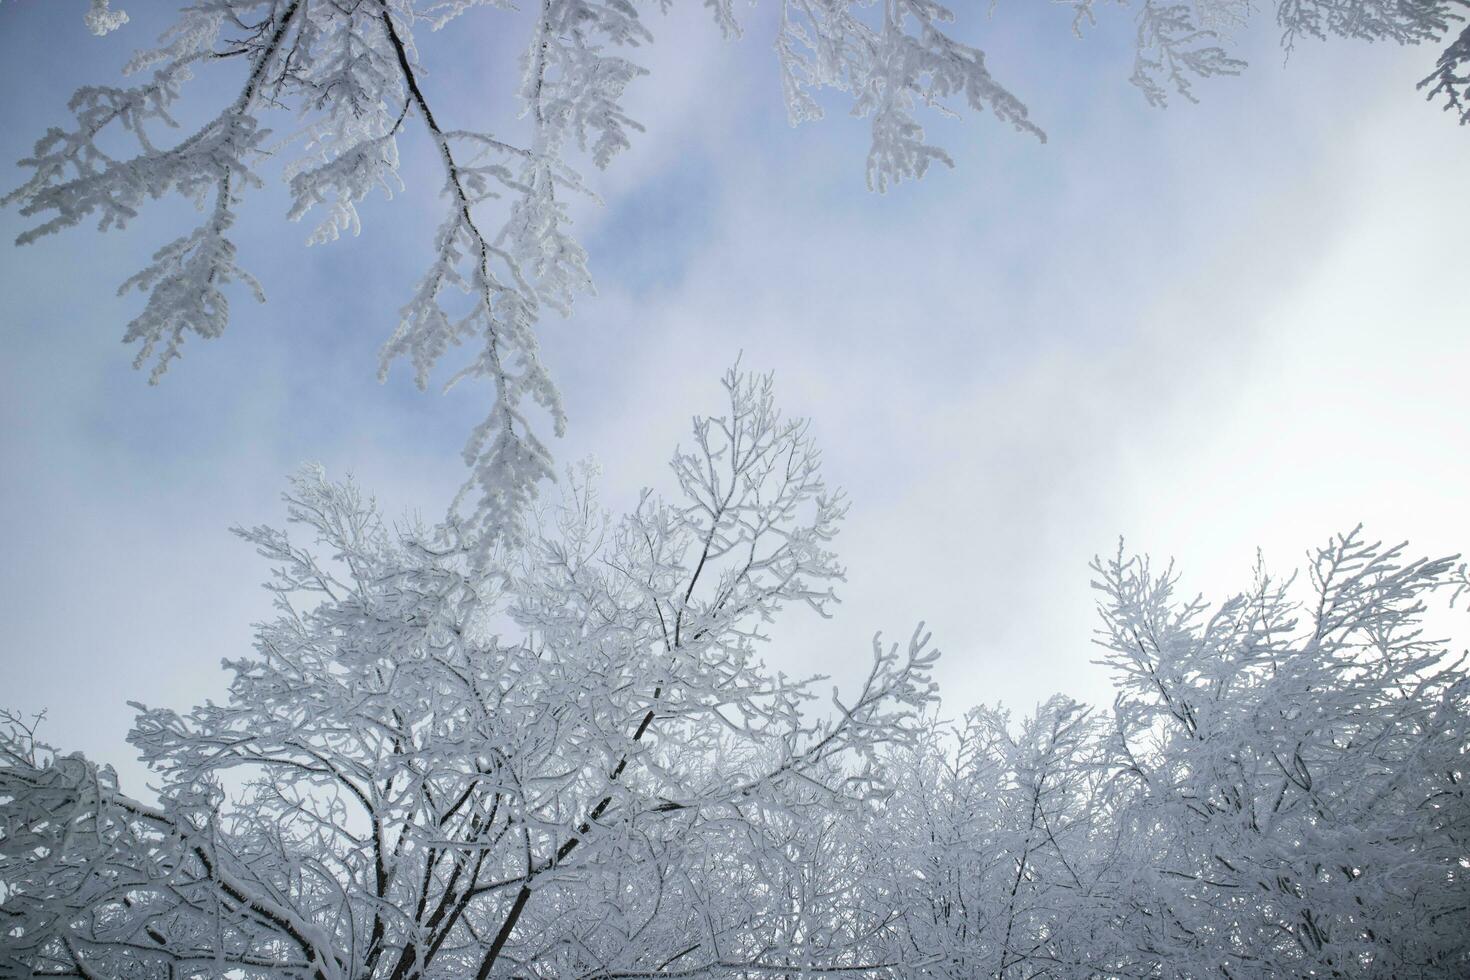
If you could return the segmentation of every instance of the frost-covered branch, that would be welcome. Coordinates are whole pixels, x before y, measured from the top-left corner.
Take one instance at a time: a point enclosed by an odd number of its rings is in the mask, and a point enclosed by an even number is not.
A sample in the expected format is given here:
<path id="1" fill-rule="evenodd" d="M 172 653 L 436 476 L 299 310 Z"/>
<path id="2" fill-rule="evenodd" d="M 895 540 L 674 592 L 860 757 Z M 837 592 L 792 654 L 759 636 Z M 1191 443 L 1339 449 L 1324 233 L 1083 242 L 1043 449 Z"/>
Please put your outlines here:
<path id="1" fill-rule="evenodd" d="M 559 395 L 538 356 L 538 325 L 546 310 L 569 314 L 576 295 L 591 288 L 587 253 L 571 233 L 568 199 L 590 193 L 578 169 L 608 166 L 642 128 L 624 104 L 627 87 L 647 72 L 633 57 L 654 35 L 644 7 L 621 0 L 541 0 L 522 10 L 504 0 L 190 0 L 156 47 L 134 56 L 126 71 L 141 80 L 125 86 L 87 85 L 71 99 L 72 124 L 47 130 L 24 161 L 30 177 L 3 199 L 33 221 L 20 243 L 94 219 L 102 230 L 124 227 L 149 200 L 176 192 L 195 202 L 205 217 L 199 227 L 164 246 L 121 288 L 145 293 L 144 307 L 124 333 L 156 382 L 191 336 L 217 338 L 228 323 L 231 284 L 264 295 L 237 257 L 232 228 L 272 161 L 282 161 L 293 222 L 320 215 L 307 241 L 321 244 L 362 227 L 358 206 L 375 188 L 390 193 L 401 186 L 399 140 L 416 131 L 433 144 L 446 213 L 429 246 L 429 262 L 382 351 L 380 375 L 404 358 L 425 388 L 452 347 L 467 344 L 473 352 L 448 380 L 484 379 L 493 389 L 488 416 L 471 433 L 463 453 L 471 473 L 455 506 L 487 547 L 518 538 L 538 489 L 554 473 L 540 418 L 558 435 L 566 423 Z M 922 112 L 987 111 L 1017 131 L 1043 137 L 1022 99 L 990 71 L 984 50 L 960 39 L 954 10 L 934 0 L 780 0 L 774 47 L 791 121 L 819 118 L 832 91 L 870 124 L 867 182 L 879 191 L 952 159 L 925 134 Z M 1241 70 L 1224 46 L 1250 13 L 1243 0 L 1139 0 L 1133 83 L 1156 105 L 1175 93 L 1192 100 L 1194 80 Z M 520 84 L 503 97 L 520 105 L 522 121 L 499 133 L 449 118 L 425 85 L 418 37 L 425 31 L 478 31 L 472 13 L 501 19 L 490 29 L 524 38 Z M 1288 47 L 1301 37 L 1385 38 L 1411 44 L 1447 41 L 1465 14 L 1465 0 L 1281 0 L 1276 11 Z M 178 135 L 176 115 L 196 74 L 244 67 L 238 94 L 192 133 Z M 1423 89 L 1465 119 L 1467 38 L 1462 32 L 1445 49 Z M 100 34 L 122 26 L 127 15 L 93 0 L 86 24 Z M 742 33 L 734 3 L 712 0 L 705 5 L 727 37 Z M 1100 0 L 1066 0 L 1075 32 L 1097 16 Z M 290 137 L 270 142 L 271 117 L 295 114 Z"/>

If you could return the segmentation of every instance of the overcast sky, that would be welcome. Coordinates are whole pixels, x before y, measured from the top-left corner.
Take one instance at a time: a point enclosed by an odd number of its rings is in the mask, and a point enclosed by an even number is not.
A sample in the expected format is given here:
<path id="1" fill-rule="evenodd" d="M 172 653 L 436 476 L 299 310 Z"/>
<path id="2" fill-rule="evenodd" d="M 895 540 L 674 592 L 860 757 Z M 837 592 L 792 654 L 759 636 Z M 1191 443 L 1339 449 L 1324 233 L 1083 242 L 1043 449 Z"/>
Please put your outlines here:
<path id="1" fill-rule="evenodd" d="M 1304 43 L 1285 64 L 1268 19 L 1238 39 L 1251 71 L 1198 89 L 1203 103 L 1152 111 L 1129 85 L 1131 18 L 1115 9 L 1085 41 L 1072 38 L 1065 10 L 1027 2 L 961 24 L 1050 137 L 1044 146 L 984 116 L 932 127 L 958 165 L 879 197 L 863 187 L 864 125 L 841 114 L 796 130 L 785 124 L 766 8 L 750 12 L 744 41 L 724 43 L 697 4 L 660 20 L 631 104 L 649 131 L 594 184 L 606 205 L 578 213 L 599 293 L 541 330 L 545 357 L 568 402 L 571 430 L 554 448 L 563 464 L 594 454 L 605 468 L 604 500 L 621 510 L 643 485 L 667 486 L 666 459 L 696 411 L 719 408 L 718 376 L 732 360 L 775 372 L 782 405 L 813 420 L 830 477 L 854 502 L 839 548 L 851 572 L 833 621 L 790 611 L 767 658 L 786 671 L 856 675 L 877 629 L 901 638 L 922 618 L 946 653 L 939 672 L 947 711 L 999 700 L 1023 711 L 1054 691 L 1106 702 L 1109 680 L 1093 660 L 1089 558 L 1118 544 L 1178 561 L 1186 587 L 1216 598 L 1247 584 L 1258 545 L 1275 569 L 1298 566 L 1306 549 L 1355 524 L 1436 555 L 1468 550 L 1465 218 L 1470 135 L 1413 90 L 1434 59 L 1429 49 Z M 269 615 L 263 563 L 225 531 L 233 523 L 280 522 L 283 478 L 305 460 L 354 475 L 394 513 L 440 514 L 463 476 L 458 451 L 489 397 L 484 390 L 417 393 L 403 369 L 378 386 L 375 357 L 428 257 L 426 246 L 443 209 L 429 151 L 416 134 L 404 144 L 406 192 L 365 206 L 363 236 L 308 250 L 274 187 L 248 208 L 238 234 L 242 263 L 265 283 L 266 306 L 238 294 L 225 338 L 189 344 L 160 387 L 149 388 L 118 340 L 140 301 L 115 298 L 115 287 L 186 226 L 188 206 L 165 201 L 121 234 L 77 229 L 0 259 L 0 482 L 1 700 L 16 708 L 49 708 L 51 740 L 128 768 L 129 698 L 182 708 L 226 691 L 219 660 L 249 651 L 251 622 Z M 7 189 L 23 175 L 14 165 L 81 82 L 111 82 L 125 57 L 157 33 L 165 2 L 123 2 L 134 22 L 104 41 L 85 32 L 82 0 L 19 0 L 0 4 L 0 153 Z M 438 113 L 460 128 L 502 119 L 517 34 L 483 13 L 422 44 Z M 12 210 L 0 213 L 0 236 L 9 242 L 24 225 Z M 227 79 L 199 81 L 204 98 L 229 90 Z"/>

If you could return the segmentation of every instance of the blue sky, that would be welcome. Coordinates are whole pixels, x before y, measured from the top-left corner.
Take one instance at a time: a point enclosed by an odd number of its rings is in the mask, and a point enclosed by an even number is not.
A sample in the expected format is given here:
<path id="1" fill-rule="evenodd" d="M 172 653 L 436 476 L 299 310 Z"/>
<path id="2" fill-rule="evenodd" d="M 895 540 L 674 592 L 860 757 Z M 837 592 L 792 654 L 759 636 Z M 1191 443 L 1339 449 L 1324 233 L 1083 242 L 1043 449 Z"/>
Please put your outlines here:
<path id="1" fill-rule="evenodd" d="M 864 189 L 865 128 L 834 103 L 829 120 L 793 130 L 785 123 L 765 7 L 750 12 L 744 41 L 725 43 L 696 4 L 659 20 L 631 105 L 649 131 L 594 184 L 606 203 L 577 212 L 599 293 L 541 331 L 546 359 L 567 400 L 571 430 L 554 448 L 564 464 L 595 454 L 614 508 L 667 481 L 664 462 L 695 412 L 718 407 L 718 375 L 742 350 L 745 365 L 774 370 L 784 406 L 813 419 L 830 475 L 854 500 L 840 550 L 851 572 L 836 619 L 818 623 L 794 610 L 777 631 L 768 659 L 788 671 L 855 675 L 875 629 L 903 637 L 923 618 L 946 655 L 939 671 L 948 711 L 998 699 L 1023 710 L 1055 690 L 1106 701 L 1108 679 L 1092 664 L 1088 559 L 1117 543 L 1177 559 L 1187 585 L 1216 597 L 1247 582 L 1258 545 L 1277 569 L 1353 523 L 1435 554 L 1470 549 L 1463 499 L 1467 407 L 1462 185 L 1470 135 L 1413 90 L 1432 53 L 1352 43 L 1302 44 L 1285 65 L 1269 20 L 1238 38 L 1249 72 L 1198 88 L 1203 103 L 1152 111 L 1129 85 L 1131 16 L 1115 9 L 1086 40 L 1073 39 L 1064 9 L 1003 3 L 993 18 L 965 15 L 961 27 L 1050 135 L 1044 146 L 981 115 L 932 127 L 958 165 L 880 196 Z M 461 480 L 460 445 L 486 404 L 484 390 L 417 393 L 403 368 L 376 384 L 376 353 L 427 259 L 425 247 L 442 210 L 428 148 L 415 136 L 404 143 L 406 191 L 365 206 L 363 236 L 308 250 L 277 188 L 260 195 L 240 225 L 240 256 L 270 295 L 264 307 L 239 294 L 225 338 L 189 344 L 160 387 L 149 388 L 118 340 L 138 303 L 113 291 L 190 217 L 183 203 L 163 201 L 121 234 L 79 229 L 6 254 L 0 265 L 0 434 L 4 701 L 18 708 L 49 707 L 51 738 L 125 767 L 130 698 L 181 707 L 225 691 L 218 661 L 249 649 L 249 623 L 269 615 L 263 564 L 224 530 L 233 523 L 279 522 L 283 477 L 308 459 L 354 475 L 394 512 L 440 513 Z M 0 89 L 8 94 L 0 144 L 7 188 L 36 135 L 58 120 L 76 84 L 111 81 L 129 53 L 155 35 L 166 3 L 124 3 L 135 21 L 103 41 L 85 32 L 82 0 L 18 0 L 0 5 Z M 505 125 L 514 33 L 485 13 L 423 43 L 431 93 L 454 126 Z M 230 79 L 200 79 L 199 95 L 228 90 Z M 0 234 L 11 240 L 24 223 L 4 211 Z"/>

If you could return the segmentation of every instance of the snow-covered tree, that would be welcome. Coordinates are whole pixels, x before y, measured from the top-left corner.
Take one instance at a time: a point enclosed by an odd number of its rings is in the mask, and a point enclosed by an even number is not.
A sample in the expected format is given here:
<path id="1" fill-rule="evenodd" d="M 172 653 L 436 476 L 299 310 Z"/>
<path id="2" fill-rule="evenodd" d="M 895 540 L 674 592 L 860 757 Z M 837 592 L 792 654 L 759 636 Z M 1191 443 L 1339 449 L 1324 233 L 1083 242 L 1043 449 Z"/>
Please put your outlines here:
<path id="1" fill-rule="evenodd" d="M 1426 595 L 1453 582 L 1453 560 L 1406 560 L 1403 547 L 1384 547 L 1352 532 L 1319 549 L 1309 567 L 1310 597 L 1304 610 L 1289 599 L 1290 584 L 1260 571 L 1252 588 L 1214 609 L 1173 597 L 1174 576 L 1122 558 L 1098 563 L 1107 662 L 1120 677 L 1113 742 L 1117 777 L 1133 787 L 1120 833 L 1148 845 L 1149 867 L 1133 882 L 1138 949 L 1167 950 L 1170 968 L 1188 974 L 1331 976 L 1457 976 L 1470 967 L 1465 911 L 1470 906 L 1470 685 L 1460 661 L 1447 662 L 1446 644 L 1424 637 L 1419 625 Z"/>
<path id="2" fill-rule="evenodd" d="M 524 545 L 486 553 L 460 525 L 390 528 L 357 489 L 309 470 L 294 480 L 285 502 L 307 541 L 264 526 L 236 531 L 272 562 L 278 618 L 259 627 L 255 656 L 225 662 L 234 676 L 227 701 L 183 713 L 141 706 L 130 740 L 163 782 L 157 805 L 124 795 L 110 771 L 48 749 L 17 722 L 0 742 L 0 970 L 7 976 L 363 978 L 706 975 L 876 968 L 868 958 L 894 920 L 851 832 L 886 789 L 877 753 L 908 741 L 931 696 L 932 653 L 919 632 L 905 645 L 874 644 L 870 670 L 824 710 L 810 711 L 817 679 L 796 682 L 759 659 L 763 630 L 790 604 L 826 613 L 842 570 L 828 548 L 845 508 L 823 483 L 807 428 L 774 410 L 769 380 L 729 373 L 727 414 L 695 420 L 693 447 L 674 456 L 675 497 L 648 495 L 616 521 L 600 510 L 589 476 L 573 475 L 560 508 L 547 508 Z"/>
<path id="3" fill-rule="evenodd" d="M 226 328 L 231 285 L 264 295 L 239 262 L 230 232 L 249 193 L 261 185 L 268 161 L 284 159 L 293 220 L 319 215 L 308 241 L 323 242 L 360 227 L 357 205 L 375 189 L 399 185 L 399 138 L 415 127 L 430 141 L 438 160 L 445 215 L 428 251 L 427 268 L 382 351 L 381 373 L 402 358 L 423 387 L 451 345 L 468 344 L 474 351 L 449 382 L 478 377 L 493 383 L 494 405 L 467 442 L 469 521 L 513 539 L 539 482 L 551 475 L 554 464 L 532 416 L 543 411 L 558 434 L 566 422 L 559 397 L 537 354 L 536 323 L 546 309 L 567 313 L 577 293 L 590 287 L 586 252 L 569 232 L 568 198 L 589 193 L 579 170 L 608 165 L 640 128 L 624 107 L 624 90 L 645 71 L 632 56 L 653 38 L 645 6 L 632 0 L 539 0 L 523 10 L 507 0 L 189 0 L 157 47 L 137 53 L 127 68 L 135 84 L 82 86 L 71 100 L 74 122 L 48 130 L 23 164 L 32 175 L 3 199 L 37 222 L 18 239 L 23 243 L 86 221 L 105 229 L 123 227 L 148 200 L 174 191 L 194 200 L 205 215 L 200 225 L 156 251 L 150 264 L 122 286 L 147 297 L 125 334 L 156 381 L 192 335 L 209 339 Z M 774 48 L 791 121 L 820 117 L 822 90 L 841 92 L 872 126 L 867 179 L 879 191 L 950 159 L 924 132 L 919 109 L 989 111 L 1016 130 L 1043 137 L 1023 102 L 988 70 L 984 52 L 952 34 L 953 12 L 935 0 L 780 0 Z M 1464 120 L 1470 119 L 1470 32 L 1450 39 L 1470 0 L 1280 0 L 1276 12 L 1286 40 L 1333 35 L 1448 44 L 1425 87 Z M 1251 7 L 1245 0 L 1140 0 L 1136 5 L 1138 54 L 1132 80 L 1154 104 L 1189 91 L 1194 78 L 1238 72 L 1244 65 L 1223 48 L 1220 36 L 1242 25 Z M 523 39 L 520 85 L 500 98 L 520 105 L 522 125 L 492 132 L 483 121 L 452 119 L 430 103 L 417 37 L 438 30 L 513 32 Z M 172 133 L 190 79 L 216 65 L 242 68 L 239 89 L 192 133 Z M 124 25 L 127 15 L 104 0 L 91 0 L 86 24 L 101 35 Z M 718 28 L 730 37 L 742 32 L 733 0 L 705 0 Z M 1105 0 L 1065 0 L 1077 31 L 1092 21 Z M 271 134 L 272 118 L 294 116 L 294 157 Z"/>
<path id="4" fill-rule="evenodd" d="M 230 701 L 189 713 L 142 708 L 132 739 L 165 782 L 156 806 L 122 794 L 111 771 L 46 749 L 18 717 L 0 743 L 0 970 L 23 977 L 692 977 L 849 974 L 874 977 L 1461 977 L 1470 965 L 1464 910 L 1470 906 L 1470 680 L 1415 630 L 1423 596 L 1453 582 L 1448 561 L 1414 561 L 1348 534 L 1322 550 L 1312 567 L 1314 598 L 1304 616 L 1270 577 L 1214 610 L 1174 599 L 1175 577 L 1122 557 L 1098 564 L 1107 661 L 1118 671 L 1119 697 L 1109 713 L 1054 697 L 1018 723 L 1000 709 L 974 709 L 956 726 L 934 720 L 924 643 L 875 650 L 872 673 L 822 721 L 803 714 L 810 687 L 766 670 L 754 656 L 755 627 L 788 601 L 826 605 L 824 552 L 751 562 L 767 508 L 725 488 L 607 522 L 582 479 L 519 558 L 484 567 L 451 527 L 389 531 L 355 490 L 306 473 L 294 483 L 288 507 L 325 548 L 320 557 L 269 528 L 240 532 L 276 561 L 281 617 L 260 629 L 256 657 L 234 662 Z M 741 467 L 738 434 L 711 468 L 786 483 L 787 465 Z M 768 527 L 778 551 L 822 524 L 818 511 Z"/>
<path id="5" fill-rule="evenodd" d="M 1086 707 L 1059 695 L 1016 724 L 1005 710 L 974 708 L 952 732 L 936 726 L 930 738 L 899 750 L 891 761 L 898 790 L 888 802 L 877 838 L 898 843 L 887 850 L 912 950 L 925 953 L 927 976 L 950 978 L 1105 974 L 1118 971 L 1105 943 L 1111 906 L 1098 856 L 1111 826 L 1103 801 L 1107 770 L 1101 764 L 1102 725 Z"/>
<path id="6" fill-rule="evenodd" d="M 1444 644 L 1420 634 L 1420 617 L 1432 593 L 1464 586 L 1466 571 L 1449 560 L 1406 560 L 1403 547 L 1382 547 L 1354 532 L 1335 539 L 1314 556 L 1303 602 L 1293 600 L 1293 583 L 1259 573 L 1251 589 L 1210 610 L 1201 600 L 1179 601 L 1172 569 L 1158 575 L 1143 559 L 1118 557 L 1095 564 L 1103 624 L 1099 637 L 1119 688 L 1113 710 L 1099 714 L 1058 696 L 1018 723 L 997 709 L 979 709 L 889 753 L 895 788 L 866 838 L 873 864 L 891 877 L 910 974 L 935 977 L 1459 977 L 1470 971 L 1470 788 L 1470 680 Z"/>
<path id="7" fill-rule="evenodd" d="M 488 977 L 748 977 L 841 974 L 876 978 L 1191 977 L 1461 977 L 1470 970 L 1470 678 L 1445 645 L 1420 632 L 1425 606 L 1470 589 L 1466 567 L 1343 535 L 1315 553 L 1302 588 L 1259 570 L 1251 588 L 1215 607 L 1176 597 L 1177 576 L 1122 554 L 1094 564 L 1104 663 L 1115 675 L 1117 699 L 1105 712 L 1056 696 L 1019 721 L 1002 708 L 975 708 L 954 724 L 938 718 L 927 637 L 873 648 L 869 669 L 828 702 L 761 659 L 769 629 L 794 605 L 827 614 L 843 571 L 830 548 L 846 506 L 824 483 L 807 426 L 778 414 L 769 379 L 728 372 L 726 413 L 694 420 L 692 445 L 674 454 L 670 496 L 647 492 L 619 519 L 601 509 L 590 465 L 569 473 L 558 505 L 535 508 L 522 541 L 486 549 L 465 521 L 390 526 L 354 486 L 305 470 L 284 497 L 297 534 L 262 526 L 235 532 L 271 562 L 277 618 L 258 627 L 254 655 L 228 661 L 230 696 L 183 713 L 141 705 L 130 740 L 159 780 L 156 803 L 125 794 L 112 771 L 40 743 L 33 720 L 0 714 L 0 976 L 482 980 Z"/>

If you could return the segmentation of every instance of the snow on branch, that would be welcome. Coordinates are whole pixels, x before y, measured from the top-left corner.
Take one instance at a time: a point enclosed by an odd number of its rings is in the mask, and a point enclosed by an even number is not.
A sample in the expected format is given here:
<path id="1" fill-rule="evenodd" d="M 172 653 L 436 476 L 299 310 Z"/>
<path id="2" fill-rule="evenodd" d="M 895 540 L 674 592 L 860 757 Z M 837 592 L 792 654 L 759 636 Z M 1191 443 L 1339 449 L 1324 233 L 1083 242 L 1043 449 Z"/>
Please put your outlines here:
<path id="1" fill-rule="evenodd" d="M 506 0 L 192 0 L 155 45 L 132 58 L 127 85 L 85 85 L 71 98 L 72 123 L 47 129 L 23 163 L 30 176 L 2 199 L 34 222 L 17 238 L 20 244 L 90 221 L 103 230 L 124 227 L 151 200 L 176 192 L 193 201 L 204 216 L 198 227 L 165 245 L 122 288 L 146 296 L 124 335 L 156 383 L 190 337 L 217 338 L 229 323 L 231 286 L 242 285 L 259 300 L 262 288 L 241 265 L 232 233 L 271 161 L 281 161 L 293 222 L 318 215 L 306 241 L 319 244 L 361 229 L 360 203 L 377 188 L 389 194 L 401 188 L 399 139 L 415 132 L 433 145 L 444 211 L 422 275 L 382 352 L 380 375 L 401 358 L 425 388 L 453 346 L 470 349 L 449 380 L 483 379 L 493 390 L 486 419 L 472 431 L 463 451 L 470 473 L 456 506 L 490 547 L 521 536 L 529 506 L 555 469 L 541 426 L 559 435 L 567 424 L 559 395 L 539 357 L 537 331 L 546 310 L 569 315 L 575 298 L 592 287 L 586 251 L 571 233 L 568 200 L 589 192 L 578 166 L 607 167 L 642 129 L 624 105 L 628 87 L 647 73 L 634 56 L 654 39 L 644 8 L 621 0 L 540 0 L 521 10 Z M 878 191 L 953 161 L 926 133 L 922 113 L 988 112 L 1015 130 L 1045 138 L 1024 103 L 988 66 L 984 50 L 959 39 L 955 11 L 934 0 L 780 0 L 774 48 L 791 121 L 821 117 L 826 92 L 836 92 L 870 125 L 867 183 Z M 504 97 L 519 104 L 522 122 L 500 133 L 448 119 L 424 85 L 418 31 L 471 30 L 472 14 L 497 16 L 523 39 L 519 85 Z M 1242 0 L 1144 0 L 1139 4 L 1134 84 L 1156 105 L 1173 93 L 1192 99 L 1193 80 L 1241 70 L 1219 39 L 1246 19 Z M 1464 14 L 1465 0 L 1283 0 L 1276 11 L 1288 46 L 1299 36 L 1340 35 L 1421 43 L 1444 37 Z M 188 85 L 198 74 L 224 66 L 244 68 L 235 96 L 192 133 L 178 131 Z M 1450 42 L 1423 88 L 1465 119 L 1467 41 Z M 93 0 L 86 16 L 89 28 L 104 34 L 127 20 L 105 0 Z M 712 0 L 705 5 L 727 37 L 741 34 L 734 3 Z M 1097 0 L 1068 0 L 1075 29 L 1093 19 Z M 273 117 L 295 114 L 290 137 L 271 140 Z"/>

